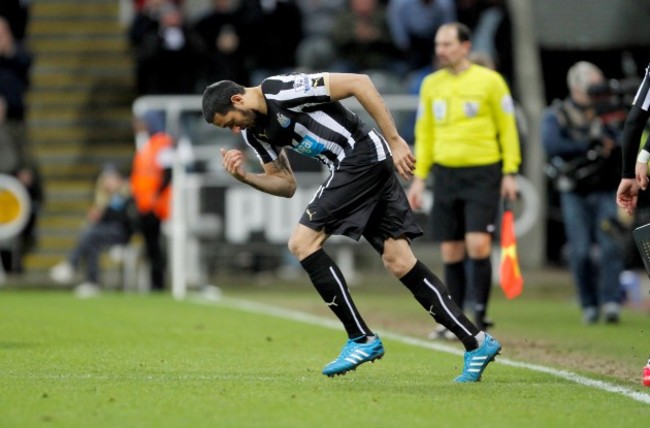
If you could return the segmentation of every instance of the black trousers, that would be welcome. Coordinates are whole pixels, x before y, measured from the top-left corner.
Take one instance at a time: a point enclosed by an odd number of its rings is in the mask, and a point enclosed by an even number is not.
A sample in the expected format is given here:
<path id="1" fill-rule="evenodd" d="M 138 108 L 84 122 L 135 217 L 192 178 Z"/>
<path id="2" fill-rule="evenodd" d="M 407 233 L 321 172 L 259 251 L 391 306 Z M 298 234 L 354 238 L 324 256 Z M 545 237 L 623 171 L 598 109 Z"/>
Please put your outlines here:
<path id="1" fill-rule="evenodd" d="M 166 259 L 161 240 L 161 221 L 155 214 L 152 213 L 140 214 L 139 221 L 140 230 L 144 238 L 147 257 L 150 265 L 150 273 L 151 289 L 155 291 L 163 290 L 165 287 Z"/>

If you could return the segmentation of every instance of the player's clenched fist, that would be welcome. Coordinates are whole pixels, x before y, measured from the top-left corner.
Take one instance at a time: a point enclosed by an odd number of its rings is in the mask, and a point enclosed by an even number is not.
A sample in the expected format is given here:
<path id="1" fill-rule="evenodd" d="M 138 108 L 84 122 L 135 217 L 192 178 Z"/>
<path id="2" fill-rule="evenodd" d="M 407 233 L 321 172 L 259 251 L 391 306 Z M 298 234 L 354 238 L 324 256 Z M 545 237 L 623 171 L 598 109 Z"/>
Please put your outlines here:
<path id="1" fill-rule="evenodd" d="M 223 158 L 222 162 L 224 169 L 234 177 L 241 181 L 245 178 L 246 172 L 243 167 L 244 163 L 244 158 L 243 153 L 239 150 L 232 149 L 228 150 L 221 148 L 220 151 Z"/>

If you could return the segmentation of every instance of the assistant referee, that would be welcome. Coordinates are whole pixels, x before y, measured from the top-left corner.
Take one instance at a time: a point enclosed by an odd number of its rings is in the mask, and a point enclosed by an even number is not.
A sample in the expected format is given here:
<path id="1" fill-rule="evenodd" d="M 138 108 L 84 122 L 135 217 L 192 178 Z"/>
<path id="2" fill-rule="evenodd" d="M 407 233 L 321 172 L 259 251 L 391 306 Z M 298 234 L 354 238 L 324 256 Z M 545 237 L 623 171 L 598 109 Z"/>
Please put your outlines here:
<path id="1" fill-rule="evenodd" d="M 418 116 L 415 127 L 415 155 L 417 160 L 414 180 L 408 192 L 409 201 L 414 209 L 421 208 L 425 182 L 431 169 L 434 177 L 433 190 L 434 202 L 432 212 L 433 239 L 441 243 L 445 281 L 455 302 L 462 307 L 468 286 L 473 290 L 475 301 L 474 313 L 476 326 L 483 330 L 491 325 L 486 316 L 492 278 L 490 255 L 500 197 L 515 200 L 517 193 L 516 175 L 521 159 L 513 101 L 506 83 L 500 74 L 490 69 L 472 63 L 468 57 L 471 49 L 470 30 L 463 23 L 450 23 L 442 26 L 435 35 L 435 52 L 440 69 L 426 77 L 421 85 Z M 445 338 L 445 331 L 440 329 L 438 335 Z"/>

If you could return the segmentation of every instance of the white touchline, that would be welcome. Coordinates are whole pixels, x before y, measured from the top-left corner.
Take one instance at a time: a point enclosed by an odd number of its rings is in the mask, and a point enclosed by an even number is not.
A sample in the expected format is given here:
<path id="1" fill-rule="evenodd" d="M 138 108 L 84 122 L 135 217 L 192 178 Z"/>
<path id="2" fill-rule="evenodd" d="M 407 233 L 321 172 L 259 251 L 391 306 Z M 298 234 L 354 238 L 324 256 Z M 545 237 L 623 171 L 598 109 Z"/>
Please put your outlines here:
<path id="1" fill-rule="evenodd" d="M 321 317 L 298 311 L 241 299 L 222 297 L 218 299 L 206 299 L 200 297 L 189 301 L 204 304 L 218 304 L 242 310 L 310 324 L 328 328 L 339 329 L 342 327 L 338 321 Z M 650 394 L 643 393 L 610 383 L 590 378 L 567 371 L 544 366 L 516 361 L 501 357 L 494 361 L 499 364 L 545 373 L 582 385 L 621 395 L 646 404 L 650 404 Z M 454 347 L 386 331 L 379 331 L 382 338 L 389 339 L 414 346 L 430 349 L 440 352 L 463 356 L 464 351 Z"/>

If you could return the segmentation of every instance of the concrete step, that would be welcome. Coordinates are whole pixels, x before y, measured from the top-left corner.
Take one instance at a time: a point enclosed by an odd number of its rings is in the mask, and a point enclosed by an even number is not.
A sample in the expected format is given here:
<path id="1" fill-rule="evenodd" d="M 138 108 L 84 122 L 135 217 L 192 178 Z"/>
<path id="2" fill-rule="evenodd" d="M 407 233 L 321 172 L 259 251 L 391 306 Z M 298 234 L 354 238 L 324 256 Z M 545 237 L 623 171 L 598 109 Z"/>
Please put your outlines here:
<path id="1" fill-rule="evenodd" d="M 31 11 L 31 20 L 36 21 L 51 19 L 61 17 L 82 19 L 89 16 L 111 16 L 116 19 L 119 11 L 117 1 L 100 2 L 89 0 L 85 0 L 85 2 L 75 1 L 54 1 L 40 0 L 33 3 Z"/>
<path id="2" fill-rule="evenodd" d="M 86 212 L 93 199 L 95 179 L 103 164 L 107 162 L 117 163 L 121 167 L 130 167 L 134 150 L 133 139 L 131 104 L 135 97 L 133 79 L 133 55 L 128 44 L 127 29 L 119 24 L 119 2 L 114 0 L 40 0 L 32 3 L 29 40 L 28 45 L 35 55 L 27 101 L 30 108 L 28 115 L 28 133 L 32 150 L 40 165 L 46 198 L 38 226 L 39 247 L 25 258 L 25 268 L 31 275 L 42 276 L 46 281 L 49 269 L 65 257 L 75 244 L 86 218 Z M 115 265 L 102 256 L 102 263 L 110 271 Z"/>
<path id="3" fill-rule="evenodd" d="M 37 108 L 41 107 L 58 108 L 62 107 L 69 108 L 76 108 L 80 111 L 84 109 L 93 108 L 97 110 L 113 106 L 117 106 L 131 108 L 131 104 L 135 97 L 134 90 L 131 86 L 124 90 L 117 91 L 101 90 L 97 85 L 92 92 L 85 88 L 81 87 L 67 88 L 43 86 L 44 87 L 33 88 L 27 93 L 27 98 L 30 108 Z"/>
<path id="4" fill-rule="evenodd" d="M 99 90 L 129 90 L 132 88 L 133 80 L 132 76 L 125 70 L 117 70 L 113 68 L 108 68 L 93 70 L 81 67 L 73 72 L 39 70 L 32 75 L 32 87 L 36 90 L 43 87 L 52 88 L 62 87 L 67 88 L 84 88 L 89 90 L 95 88 Z"/>

